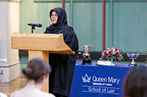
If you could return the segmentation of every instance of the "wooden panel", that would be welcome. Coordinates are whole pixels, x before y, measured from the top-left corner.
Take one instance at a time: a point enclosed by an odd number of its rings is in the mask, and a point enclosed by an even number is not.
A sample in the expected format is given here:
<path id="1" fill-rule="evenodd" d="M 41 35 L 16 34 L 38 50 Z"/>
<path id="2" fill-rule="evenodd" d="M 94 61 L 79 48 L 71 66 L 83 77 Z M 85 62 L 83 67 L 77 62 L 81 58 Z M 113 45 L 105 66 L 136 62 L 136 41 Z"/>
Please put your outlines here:
<path id="1" fill-rule="evenodd" d="M 137 52 L 144 53 L 146 50 L 147 46 L 141 44 L 145 44 L 146 39 L 145 36 L 147 36 L 145 32 L 147 27 L 146 23 L 147 9 L 147 0 L 106 0 L 106 44 L 106 48 L 113 45 L 113 44 L 124 52 Z M 72 26 L 79 40 L 79 47 L 82 43 L 84 45 L 88 45 L 93 44 L 93 47 L 91 47 L 91 51 L 101 51 L 102 49 L 102 0 L 66 0 L 65 9 L 67 13 L 68 24 Z M 51 23 L 49 16 L 49 11 L 54 8 L 57 7 L 62 7 L 62 5 L 61 0 L 56 0 L 55 2 L 50 0 L 34 0 L 22 0 L 20 4 L 20 32 L 23 33 L 28 32 L 26 33 L 31 33 L 31 27 L 28 26 L 27 23 L 30 22 L 40 23 L 43 24 L 43 28 L 36 28 L 34 32 L 35 33 L 44 33 L 46 27 L 50 25 Z M 80 47 L 79 50 L 82 51 L 82 47 Z"/>
<path id="2" fill-rule="evenodd" d="M 115 2 L 147 2 L 147 0 L 112 0 Z M 102 0 L 72 0 L 75 2 L 102 2 Z M 62 0 L 35 0 L 33 1 L 40 2 L 53 2 L 57 1 L 58 2 L 62 2 Z M 109 2 L 111 0 L 106 0 L 106 3 L 108 1 Z M 71 0 L 66 0 L 66 2 L 69 1 Z"/>
<path id="3" fill-rule="evenodd" d="M 101 51 L 102 47 L 102 8 L 101 10 L 102 6 L 102 2 L 89 2 L 83 3 L 85 2 L 79 2 L 81 3 L 75 2 L 77 3 L 73 3 L 75 4 L 73 5 L 77 7 L 74 7 L 74 14 L 73 19 L 74 17 L 73 25 L 74 23 L 73 27 L 74 27 L 76 32 L 79 39 L 79 44 L 88 45 L 92 44 L 93 46 L 91 47 L 91 51 Z M 105 21 L 108 22 L 109 22 L 109 18 Z M 106 10 L 109 10 L 109 7 L 107 7 Z M 107 22 L 106 27 L 109 27 Z M 82 48 L 78 49 L 81 50 L 82 50 Z M 105 4 L 108 5 L 108 3 Z M 108 13 L 107 15 L 109 16 Z"/>
<path id="4" fill-rule="evenodd" d="M 23 33 L 19 34 L 20 33 L 14 33 L 12 36 L 12 49 L 19 49 L 34 50 L 45 50 L 49 49 L 50 50 L 55 50 L 53 49 L 57 50 L 57 38 L 59 38 L 59 36 L 56 36 L 44 34 L 32 34 L 28 33 L 30 34 Z"/>
<path id="5" fill-rule="evenodd" d="M 47 51 L 51 51 L 53 54 L 53 52 L 58 53 L 73 54 L 75 53 L 65 44 L 65 43 L 63 39 L 63 34 L 39 34 L 23 33 L 14 33 L 12 36 L 11 42 L 12 49 L 18 49 L 33 50 Z"/>
<path id="6" fill-rule="evenodd" d="M 147 14 L 146 9 L 147 11 L 147 2 L 138 3 L 132 2 L 134 3 L 129 2 L 127 3 L 114 3 L 114 14 L 113 33 L 113 37 L 114 41 L 113 42 L 117 47 L 121 49 L 125 52 L 140 52 L 145 53 L 147 49 L 147 44 L 146 46 L 147 37 L 146 39 L 147 33 L 147 17 L 146 19 Z"/>

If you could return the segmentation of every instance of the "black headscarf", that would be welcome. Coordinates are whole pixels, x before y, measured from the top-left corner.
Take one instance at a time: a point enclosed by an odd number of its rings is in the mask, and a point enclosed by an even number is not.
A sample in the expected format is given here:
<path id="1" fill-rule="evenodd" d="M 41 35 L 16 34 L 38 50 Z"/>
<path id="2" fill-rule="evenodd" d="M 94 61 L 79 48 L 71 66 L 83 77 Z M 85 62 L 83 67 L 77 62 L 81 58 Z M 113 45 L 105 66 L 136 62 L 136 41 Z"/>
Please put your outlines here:
<path id="1" fill-rule="evenodd" d="M 57 7 L 59 8 L 55 8 L 51 10 L 49 14 L 50 14 L 50 18 L 53 11 L 55 11 L 57 13 L 58 17 L 57 23 L 55 24 L 53 24 L 46 28 L 45 34 L 46 33 L 62 33 L 63 28 L 66 24 L 67 26 L 67 16 L 65 10 L 62 10 L 64 9 Z"/>

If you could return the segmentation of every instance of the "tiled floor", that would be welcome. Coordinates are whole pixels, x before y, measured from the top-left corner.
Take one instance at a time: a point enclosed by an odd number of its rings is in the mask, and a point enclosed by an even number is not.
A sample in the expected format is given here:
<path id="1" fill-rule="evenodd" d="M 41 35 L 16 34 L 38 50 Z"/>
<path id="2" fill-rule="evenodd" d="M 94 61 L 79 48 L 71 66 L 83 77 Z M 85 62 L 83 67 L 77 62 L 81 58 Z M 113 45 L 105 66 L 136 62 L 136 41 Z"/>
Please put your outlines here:
<path id="1" fill-rule="evenodd" d="M 5 83 L 7 82 L 4 83 L 0 82 L 0 92 L 4 93 L 9 97 L 10 97 L 11 93 L 15 91 L 15 90 L 19 90 L 20 88 L 24 87 L 27 81 L 25 78 L 21 77 L 22 78 L 18 78 L 8 83 L 9 82 Z"/>

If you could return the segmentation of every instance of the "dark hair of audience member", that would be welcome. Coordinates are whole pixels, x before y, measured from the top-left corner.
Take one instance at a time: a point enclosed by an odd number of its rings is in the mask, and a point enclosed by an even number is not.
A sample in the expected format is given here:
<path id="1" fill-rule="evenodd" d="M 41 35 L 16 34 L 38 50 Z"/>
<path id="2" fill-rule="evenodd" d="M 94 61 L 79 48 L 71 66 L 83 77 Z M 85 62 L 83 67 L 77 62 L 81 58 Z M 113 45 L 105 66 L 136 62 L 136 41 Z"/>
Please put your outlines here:
<path id="1" fill-rule="evenodd" d="M 136 66 L 132 68 L 129 72 L 125 80 L 124 87 L 124 96 L 127 97 L 147 97 L 147 67 L 145 66 Z"/>
<path id="2" fill-rule="evenodd" d="M 28 80 L 34 80 L 36 84 L 37 83 L 40 82 L 45 74 L 46 76 L 51 72 L 51 68 L 49 64 L 46 64 L 48 63 L 43 60 L 38 58 L 35 58 L 29 61 L 27 66 L 26 67 L 22 69 L 23 74 L 25 75 Z"/>

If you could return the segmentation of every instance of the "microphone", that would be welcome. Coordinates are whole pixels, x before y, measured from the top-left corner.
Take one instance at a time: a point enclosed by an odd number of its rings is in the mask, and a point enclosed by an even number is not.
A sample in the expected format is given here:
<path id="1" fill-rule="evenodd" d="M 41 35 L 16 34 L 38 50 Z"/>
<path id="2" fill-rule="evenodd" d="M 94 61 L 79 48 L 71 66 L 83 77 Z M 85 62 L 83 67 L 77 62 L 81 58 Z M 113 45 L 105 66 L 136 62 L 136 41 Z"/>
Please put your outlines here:
<path id="1" fill-rule="evenodd" d="M 32 28 L 32 32 L 33 34 L 33 30 L 36 28 L 34 27 L 42 27 L 42 24 L 40 24 L 28 23 L 29 26 L 33 26 L 30 28 Z"/>
<path id="2" fill-rule="evenodd" d="M 38 27 L 42 27 L 42 24 L 40 24 L 28 23 L 29 27 L 30 26 L 36 27 L 34 26 Z"/>

